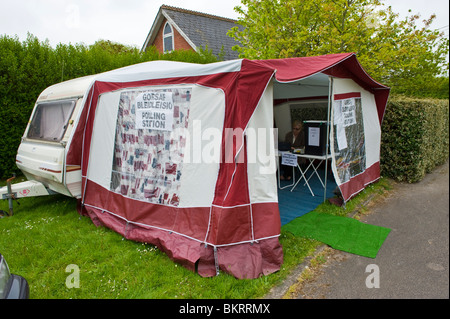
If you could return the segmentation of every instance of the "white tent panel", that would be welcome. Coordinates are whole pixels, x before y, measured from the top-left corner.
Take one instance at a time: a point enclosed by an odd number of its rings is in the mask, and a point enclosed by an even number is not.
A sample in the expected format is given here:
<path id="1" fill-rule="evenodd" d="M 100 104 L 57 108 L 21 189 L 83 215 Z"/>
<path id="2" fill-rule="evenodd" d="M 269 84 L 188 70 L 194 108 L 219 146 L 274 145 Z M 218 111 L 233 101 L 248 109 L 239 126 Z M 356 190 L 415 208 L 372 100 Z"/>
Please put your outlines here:
<path id="1" fill-rule="evenodd" d="M 188 128 L 176 128 L 170 133 L 175 141 L 180 136 L 186 137 L 186 144 L 179 192 L 180 198 L 179 207 L 201 207 L 210 206 L 212 202 L 220 163 L 220 151 L 225 111 L 225 96 L 222 90 L 190 84 L 192 85 L 156 86 L 144 87 L 117 91 L 101 95 L 96 112 L 91 148 L 91 157 L 103 160 L 90 161 L 88 171 L 89 178 L 106 189 L 111 189 L 111 165 L 114 155 L 114 147 L 117 123 L 117 115 L 121 93 L 128 91 L 145 90 L 155 90 L 179 88 L 192 88 L 192 95 L 189 112 Z"/>
<path id="2" fill-rule="evenodd" d="M 381 132 L 374 95 L 364 89 L 352 80 L 349 79 L 333 78 L 333 94 L 342 94 L 352 92 L 359 92 L 361 95 L 361 103 L 363 115 L 365 140 L 366 160 L 366 167 L 371 167 L 374 163 L 379 161 L 380 154 Z"/>
<path id="3" fill-rule="evenodd" d="M 111 166 L 113 161 L 118 107 L 119 109 L 120 91 L 113 92 L 104 94 L 100 97 L 95 117 L 90 150 L 91 157 L 102 160 L 90 161 L 88 167 L 87 176 L 95 182 L 106 189 L 110 190 L 111 178 Z"/>
<path id="4" fill-rule="evenodd" d="M 259 103 L 255 112 L 249 122 L 247 130 L 247 152 L 248 163 L 247 167 L 250 199 L 250 203 L 265 202 L 277 202 L 276 161 L 277 159 L 274 152 L 275 148 L 275 139 L 273 127 L 273 109 L 272 105 L 273 99 L 272 93 L 273 89 L 272 85 L 269 85 Z M 256 139 L 256 143 L 251 141 Z"/>
<path id="5" fill-rule="evenodd" d="M 362 103 L 362 107 L 365 131 L 366 145 L 366 166 L 369 167 L 380 160 L 381 131 L 380 123 L 378 119 L 378 114 L 375 101 L 374 95 L 370 93 L 365 90 L 361 92 Z"/>
<path id="6" fill-rule="evenodd" d="M 220 149 L 222 142 L 222 135 L 225 113 L 225 95 L 222 90 L 194 85 L 193 90 L 189 116 L 188 137 L 183 166 L 183 173 L 181 177 L 180 200 L 179 207 L 206 207 L 211 206 L 214 197 L 214 193 L 220 164 Z"/>

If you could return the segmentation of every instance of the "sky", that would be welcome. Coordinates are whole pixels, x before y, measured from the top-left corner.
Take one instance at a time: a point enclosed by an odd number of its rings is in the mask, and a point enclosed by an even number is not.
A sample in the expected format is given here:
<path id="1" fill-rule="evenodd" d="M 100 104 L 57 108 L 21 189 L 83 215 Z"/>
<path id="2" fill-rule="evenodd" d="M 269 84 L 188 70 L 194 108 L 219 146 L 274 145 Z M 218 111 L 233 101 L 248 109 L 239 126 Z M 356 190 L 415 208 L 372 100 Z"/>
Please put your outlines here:
<path id="1" fill-rule="evenodd" d="M 17 36 L 21 42 L 26 40 L 28 31 L 42 41 L 48 40 L 51 46 L 55 47 L 58 43 L 71 44 L 83 43 L 89 45 L 100 39 L 116 42 L 141 48 L 156 16 L 160 6 L 164 4 L 229 18 L 236 19 L 240 16 L 234 11 L 234 7 L 241 4 L 239 0 L 95 0 L 0 0 L 0 35 Z M 448 37 L 449 33 L 449 0 L 382 0 L 382 2 L 392 6 L 394 12 L 400 13 L 400 19 L 410 14 L 407 9 L 411 9 L 413 14 L 418 13 L 425 19 L 434 13 L 438 16 L 432 27 L 441 31 Z"/>

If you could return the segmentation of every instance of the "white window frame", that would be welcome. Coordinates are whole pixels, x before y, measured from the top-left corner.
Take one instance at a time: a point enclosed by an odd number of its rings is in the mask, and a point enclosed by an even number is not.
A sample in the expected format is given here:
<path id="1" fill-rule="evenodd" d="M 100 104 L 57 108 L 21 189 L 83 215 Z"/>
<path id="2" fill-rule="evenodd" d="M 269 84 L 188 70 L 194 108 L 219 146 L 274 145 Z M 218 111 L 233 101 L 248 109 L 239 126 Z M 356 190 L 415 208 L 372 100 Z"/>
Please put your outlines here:
<path id="1" fill-rule="evenodd" d="M 171 52 L 175 50 L 174 45 L 174 35 L 173 28 L 169 22 L 167 22 L 164 24 L 163 31 L 163 52 Z M 165 43 L 165 39 L 169 37 L 172 37 L 172 50 L 166 50 Z M 168 25 L 171 31 L 170 33 L 165 34 L 164 32 L 167 25 Z"/>

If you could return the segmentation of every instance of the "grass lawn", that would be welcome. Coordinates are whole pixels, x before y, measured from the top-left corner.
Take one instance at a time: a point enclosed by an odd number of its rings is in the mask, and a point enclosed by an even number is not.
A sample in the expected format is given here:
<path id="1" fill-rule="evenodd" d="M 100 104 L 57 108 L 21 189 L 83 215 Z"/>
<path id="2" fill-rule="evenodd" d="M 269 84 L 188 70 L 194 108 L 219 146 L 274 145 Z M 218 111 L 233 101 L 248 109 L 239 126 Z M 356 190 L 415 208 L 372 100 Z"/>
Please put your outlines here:
<path id="1" fill-rule="evenodd" d="M 0 219 L 0 252 L 6 259 L 12 273 L 25 277 L 30 285 L 30 298 L 45 299 L 65 299 L 74 298 L 107 299 L 122 298 L 126 299 L 141 298 L 227 298 L 231 299 L 264 297 L 272 287 L 282 282 L 290 272 L 307 257 L 313 253 L 319 242 L 304 238 L 297 238 L 282 228 L 280 239 L 284 254 L 284 262 L 280 271 L 257 279 L 240 280 L 223 273 L 216 277 L 204 278 L 171 261 L 166 255 L 153 246 L 124 239 L 122 236 L 104 227 L 96 227 L 88 217 L 81 217 L 76 210 L 76 200 L 60 195 L 22 199 L 19 206 L 14 202 L 14 216 Z M 361 206 L 372 194 L 381 194 L 390 188 L 390 180 L 382 179 L 377 183 L 370 186 L 342 209 L 327 203 L 318 206 L 318 210 L 340 215 L 345 215 Z M 67 288 L 66 281 L 73 271 L 65 268 L 71 265 L 78 266 L 80 277 L 79 288 Z M 8 203 L 4 199 L 0 203 L 0 209 L 8 211 Z"/>

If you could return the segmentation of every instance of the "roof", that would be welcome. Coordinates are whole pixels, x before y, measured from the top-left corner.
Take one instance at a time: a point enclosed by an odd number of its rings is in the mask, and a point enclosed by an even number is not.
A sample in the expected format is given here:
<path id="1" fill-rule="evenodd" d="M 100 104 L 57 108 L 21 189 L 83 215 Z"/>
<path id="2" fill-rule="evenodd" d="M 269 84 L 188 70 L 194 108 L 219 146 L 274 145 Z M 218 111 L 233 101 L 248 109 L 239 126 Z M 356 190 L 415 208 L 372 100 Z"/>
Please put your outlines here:
<path id="1" fill-rule="evenodd" d="M 185 39 L 192 47 L 196 51 L 201 47 L 205 48 L 206 46 L 217 56 L 220 54 L 223 46 L 224 60 L 238 59 L 238 52 L 232 50 L 232 47 L 240 43 L 227 35 L 228 30 L 236 26 L 240 27 L 236 20 L 184 9 L 165 5 L 161 5 L 160 9 L 143 46 L 144 51 L 148 44 L 153 42 L 164 20 L 165 17 L 171 24 Z"/>

